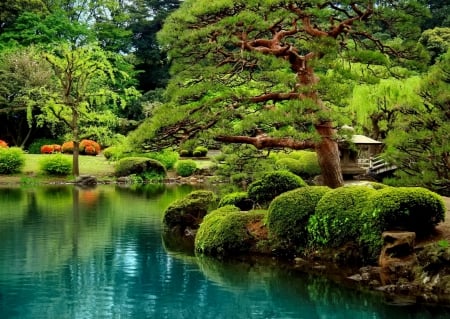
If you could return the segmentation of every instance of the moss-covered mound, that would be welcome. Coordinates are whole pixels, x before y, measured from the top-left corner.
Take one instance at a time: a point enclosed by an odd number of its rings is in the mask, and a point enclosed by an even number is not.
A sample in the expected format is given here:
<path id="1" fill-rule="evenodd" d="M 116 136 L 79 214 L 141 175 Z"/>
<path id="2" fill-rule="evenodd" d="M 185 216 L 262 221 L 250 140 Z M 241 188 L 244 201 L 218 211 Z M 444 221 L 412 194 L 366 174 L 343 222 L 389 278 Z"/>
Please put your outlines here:
<path id="1" fill-rule="evenodd" d="M 310 216 L 314 214 L 316 206 L 320 199 L 331 189 L 324 186 L 312 186 L 299 188 L 282 194 L 275 198 L 271 203 L 268 210 L 267 220 L 267 224 L 270 236 L 276 241 L 281 248 L 288 249 L 293 249 L 303 247 L 307 244 L 307 237 L 308 233 L 306 229 Z"/>
<path id="2" fill-rule="evenodd" d="M 249 185 L 248 190 L 248 196 L 256 203 L 263 206 L 267 205 L 277 196 L 285 192 L 301 187 L 307 186 L 306 182 L 300 177 L 291 172 L 287 171 L 275 171 L 264 174 L 261 179 L 255 181 Z"/>
<path id="3" fill-rule="evenodd" d="M 266 215 L 264 212 L 240 212 L 237 207 L 229 205 L 220 208 L 208 214 L 204 219 L 199 229 L 195 239 L 195 247 L 196 251 L 203 254 L 216 256 L 235 255 L 250 252 L 256 252 L 258 243 L 261 238 L 260 234 L 255 231 L 255 224 L 262 223 Z"/>
<path id="4" fill-rule="evenodd" d="M 437 224 L 444 220 L 445 214 L 445 205 L 441 197 L 437 194 L 427 189 L 418 187 L 389 187 L 380 190 L 371 195 L 367 212 L 367 217 L 371 219 L 372 223 L 371 227 L 376 228 L 380 231 L 393 230 L 403 230 L 416 232 L 419 236 L 429 234 Z"/>
<path id="5" fill-rule="evenodd" d="M 208 212 L 216 207 L 217 203 L 217 199 L 214 193 L 210 191 L 194 191 L 183 198 L 172 203 L 165 211 L 163 219 L 164 225 L 171 230 L 176 230 L 183 234 L 187 229 L 194 230 L 198 228 L 204 217 Z"/>
<path id="6" fill-rule="evenodd" d="M 317 204 L 315 214 L 309 219 L 308 226 L 308 231 L 311 244 L 317 246 L 338 247 L 343 245 L 349 241 L 355 241 L 359 238 L 362 226 L 364 222 L 361 218 L 362 213 L 366 207 L 371 194 L 378 191 L 366 186 L 349 186 L 335 189 L 328 192 L 321 198 Z"/>
<path id="7" fill-rule="evenodd" d="M 237 207 L 241 210 L 243 211 L 247 211 L 252 209 L 254 204 L 253 200 L 250 199 L 247 192 L 234 192 L 224 196 L 220 201 L 218 207 L 223 207 L 228 205 L 232 205 Z"/>
<path id="8" fill-rule="evenodd" d="M 122 176 L 127 176 L 135 174 L 144 178 L 145 179 L 149 179 L 152 177 L 166 177 L 167 173 L 166 169 L 163 164 L 156 160 L 144 157 L 128 157 L 120 159 L 115 168 L 115 175 L 119 177 Z"/>

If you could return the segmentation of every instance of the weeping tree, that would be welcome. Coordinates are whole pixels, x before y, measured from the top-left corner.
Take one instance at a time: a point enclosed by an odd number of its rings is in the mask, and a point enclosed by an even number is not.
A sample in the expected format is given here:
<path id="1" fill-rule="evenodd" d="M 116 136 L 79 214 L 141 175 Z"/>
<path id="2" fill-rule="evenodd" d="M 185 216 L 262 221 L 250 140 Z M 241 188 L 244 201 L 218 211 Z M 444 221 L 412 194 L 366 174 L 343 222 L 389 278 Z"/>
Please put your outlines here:
<path id="1" fill-rule="evenodd" d="M 231 0 L 210 1 L 198 0 L 188 0 L 167 19 L 159 37 L 160 41 L 168 50 L 172 63 L 172 77 L 166 92 L 170 102 L 154 112 L 152 119 L 143 124 L 132 137 L 135 142 L 150 146 L 167 146 L 193 138 L 212 138 L 219 142 L 253 144 L 257 149 L 272 148 L 311 149 L 316 150 L 325 185 L 336 187 L 343 185 L 334 119 L 333 106 L 339 102 L 336 98 L 341 95 L 342 88 L 358 78 L 352 67 L 357 64 L 367 70 L 372 65 L 394 66 L 394 61 L 387 56 L 401 57 L 405 62 L 415 50 L 399 37 L 412 33 L 410 13 L 418 13 L 421 8 L 412 1 L 386 1 L 375 4 L 371 1 L 298 1 L 264 0 L 255 1 Z M 383 42 L 378 36 L 388 41 Z"/>

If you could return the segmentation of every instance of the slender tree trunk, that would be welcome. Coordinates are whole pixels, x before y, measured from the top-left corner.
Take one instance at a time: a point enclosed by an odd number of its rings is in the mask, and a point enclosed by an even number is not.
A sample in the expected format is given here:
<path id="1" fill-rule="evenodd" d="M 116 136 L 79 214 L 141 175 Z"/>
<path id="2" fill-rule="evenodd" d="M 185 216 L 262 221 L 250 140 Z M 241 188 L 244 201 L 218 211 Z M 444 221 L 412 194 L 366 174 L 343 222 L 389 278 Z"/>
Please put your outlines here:
<path id="1" fill-rule="evenodd" d="M 72 118 L 73 136 L 73 167 L 72 171 L 74 176 L 77 177 L 79 176 L 79 136 L 78 117 L 79 117 L 77 109 L 74 107 L 72 112 L 73 116 Z"/>

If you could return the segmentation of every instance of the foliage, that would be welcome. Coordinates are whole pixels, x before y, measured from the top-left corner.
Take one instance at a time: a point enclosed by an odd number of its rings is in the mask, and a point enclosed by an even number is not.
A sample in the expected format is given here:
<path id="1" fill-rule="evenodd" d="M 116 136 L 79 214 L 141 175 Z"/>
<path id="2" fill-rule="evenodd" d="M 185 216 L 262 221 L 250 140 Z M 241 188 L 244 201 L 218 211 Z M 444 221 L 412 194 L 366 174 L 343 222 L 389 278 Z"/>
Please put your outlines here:
<path id="1" fill-rule="evenodd" d="M 66 176 L 70 174 L 72 169 L 72 164 L 71 159 L 64 155 L 60 154 L 52 154 L 54 155 L 47 156 L 41 159 L 39 163 L 40 165 L 40 170 L 44 172 L 49 175 L 53 175 Z"/>
<path id="2" fill-rule="evenodd" d="M 174 227 L 180 227 L 183 231 L 186 227 L 190 227 L 194 229 L 198 228 L 204 216 L 211 210 L 216 208 L 217 203 L 217 199 L 213 192 L 201 190 L 192 192 L 185 196 L 185 197 L 174 202 L 166 209 L 163 219 L 164 225 L 171 229 Z"/>
<path id="3" fill-rule="evenodd" d="M 369 187 L 365 186 L 346 186 L 328 192 L 321 198 L 316 207 L 315 214 L 309 220 L 307 227 L 311 246 L 317 246 L 338 247 L 343 245 L 350 241 L 357 241 L 360 235 L 363 221 L 361 217 L 363 211 L 368 204 L 370 195 L 376 191 Z"/>
<path id="4" fill-rule="evenodd" d="M 310 178 L 320 174 L 321 171 L 318 162 L 317 155 L 315 152 L 307 151 L 296 151 L 289 153 L 277 153 L 273 158 L 278 159 L 276 162 L 276 166 L 280 169 L 286 169 L 303 178 Z"/>
<path id="5" fill-rule="evenodd" d="M 367 211 L 368 217 L 376 221 L 375 224 L 370 225 L 370 228 L 376 228 L 380 232 L 388 230 L 400 230 L 413 231 L 420 235 L 426 235 L 430 233 L 438 223 L 444 220 L 445 214 L 445 206 L 441 197 L 435 193 L 424 188 L 416 187 L 389 187 L 371 194 Z"/>
<path id="6" fill-rule="evenodd" d="M 79 148 L 80 154 L 89 155 L 97 155 L 100 153 L 101 149 L 100 145 L 96 142 L 91 140 L 87 140 L 85 139 L 80 141 Z"/>
<path id="7" fill-rule="evenodd" d="M 197 164 L 195 161 L 191 160 L 181 160 L 177 162 L 176 167 L 176 172 L 179 176 L 186 177 L 193 175 L 197 169 Z"/>
<path id="8" fill-rule="evenodd" d="M 387 147 L 385 154 L 387 161 L 397 166 L 396 177 L 400 179 L 403 185 L 416 186 L 421 186 L 436 190 L 443 194 L 450 194 L 450 163 L 449 159 L 450 139 L 450 76 L 448 72 L 450 68 L 450 51 L 443 55 L 437 64 L 431 68 L 429 72 L 420 84 L 420 95 L 422 99 L 421 105 L 405 105 L 393 131 L 388 136 L 386 140 Z"/>
<path id="9" fill-rule="evenodd" d="M 46 138 L 41 138 L 34 140 L 28 147 L 28 153 L 31 154 L 40 154 L 41 152 L 41 147 L 44 145 L 60 145 L 60 141 L 58 140 Z"/>
<path id="10" fill-rule="evenodd" d="M 218 205 L 218 207 L 222 207 L 226 206 L 231 205 L 238 207 L 240 210 L 244 211 L 248 211 L 252 209 L 254 204 L 252 200 L 248 197 L 248 193 L 246 192 L 233 192 L 222 197 Z"/>
<path id="11" fill-rule="evenodd" d="M 67 141 L 69 142 L 64 142 L 61 147 L 61 151 L 62 153 L 71 154 L 73 153 L 73 141 Z"/>
<path id="12" fill-rule="evenodd" d="M 440 56 L 444 54 L 449 50 L 450 46 L 450 27 L 442 28 L 438 27 L 436 28 L 427 30 L 423 32 L 419 41 L 423 45 L 424 45 L 428 52 L 430 52 L 431 58 L 431 63 L 434 64 Z"/>
<path id="13" fill-rule="evenodd" d="M 111 146 L 103 150 L 103 154 L 107 160 L 111 160 L 114 161 L 118 160 L 122 157 L 123 151 L 121 147 L 119 146 Z"/>
<path id="14" fill-rule="evenodd" d="M 8 148 L 8 144 L 3 140 L 0 140 L 0 148 Z"/>
<path id="15" fill-rule="evenodd" d="M 265 217 L 265 213 L 259 212 L 247 212 L 245 213 L 239 212 L 237 207 L 233 206 L 224 206 L 206 215 L 199 229 L 195 239 L 195 250 L 199 253 L 210 255 L 222 256 L 227 255 L 236 255 L 248 252 L 255 246 L 255 236 L 249 230 L 247 225 L 262 221 Z"/>
<path id="16" fill-rule="evenodd" d="M 25 158 L 24 153 L 22 149 L 18 147 L 11 147 L 7 148 L 3 147 L 0 147 L 0 174 L 12 174 L 20 172 L 25 164 Z"/>
<path id="17" fill-rule="evenodd" d="M 297 188 L 306 186 L 306 183 L 298 176 L 288 171 L 275 171 L 264 174 L 260 179 L 253 182 L 249 185 L 248 190 L 248 194 L 249 198 L 253 200 L 257 204 L 265 206 L 269 204 L 275 197 L 283 193 Z"/>
<path id="18" fill-rule="evenodd" d="M 192 155 L 196 157 L 202 157 L 206 156 L 208 151 L 207 147 L 202 146 L 198 146 L 193 150 Z"/>
<path id="19" fill-rule="evenodd" d="M 170 149 L 164 149 L 163 151 L 157 152 L 146 153 L 145 155 L 162 163 L 166 168 L 168 170 L 173 169 L 179 158 L 179 157 L 178 153 Z"/>
<path id="20" fill-rule="evenodd" d="M 135 174 L 145 179 L 146 174 L 150 174 L 149 176 L 159 176 L 159 178 L 165 177 L 167 174 L 165 167 L 159 162 L 155 160 L 144 157 L 126 157 L 119 160 L 116 165 L 115 170 L 115 175 L 119 177 L 122 176 L 127 176 Z"/>
<path id="21" fill-rule="evenodd" d="M 61 152 L 61 145 L 57 144 L 53 144 L 49 145 L 42 145 L 40 149 L 40 153 L 43 154 L 50 154 L 57 153 Z"/>
<path id="22" fill-rule="evenodd" d="M 316 206 L 319 201 L 325 194 L 332 189 L 324 186 L 312 186 L 310 187 L 304 187 L 283 193 L 275 198 L 271 203 L 268 210 L 267 219 L 267 224 L 270 236 L 274 238 L 283 249 L 296 249 L 307 246 L 308 236 L 307 227 L 309 219 L 315 212 Z"/>

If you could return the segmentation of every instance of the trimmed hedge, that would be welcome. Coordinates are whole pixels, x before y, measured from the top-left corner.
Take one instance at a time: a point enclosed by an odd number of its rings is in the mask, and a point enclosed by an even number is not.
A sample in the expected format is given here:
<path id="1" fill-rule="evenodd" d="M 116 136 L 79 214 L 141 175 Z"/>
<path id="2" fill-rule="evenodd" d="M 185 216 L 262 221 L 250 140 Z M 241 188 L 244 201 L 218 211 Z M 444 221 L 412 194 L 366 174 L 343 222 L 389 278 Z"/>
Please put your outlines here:
<path id="1" fill-rule="evenodd" d="M 115 175 L 119 177 L 122 176 L 127 176 L 135 174 L 145 179 L 154 178 L 161 178 L 165 177 L 167 173 L 165 167 L 159 162 L 155 160 L 149 158 L 143 157 L 126 157 L 118 161 L 115 168 Z"/>
<path id="2" fill-rule="evenodd" d="M 258 240 L 250 231 L 248 226 L 254 223 L 263 221 L 266 215 L 264 212 L 248 212 L 244 213 L 239 211 L 237 207 L 229 205 L 220 208 L 206 215 L 197 233 L 195 240 L 195 250 L 199 253 L 218 256 L 232 255 L 236 255 L 249 252 L 256 246 Z"/>
<path id="3" fill-rule="evenodd" d="M 357 241 L 360 235 L 364 222 L 361 217 L 365 208 L 368 204 L 370 195 L 377 191 L 370 187 L 364 186 L 348 186 L 331 190 L 324 195 L 317 204 L 315 213 L 309 220 L 307 227 L 310 244 L 317 246 L 338 247 L 343 245 L 350 241 Z"/>
<path id="4" fill-rule="evenodd" d="M 25 164 L 25 158 L 24 153 L 22 149 L 18 147 L 0 147 L 0 174 L 10 174 L 19 173 L 22 169 Z"/>
<path id="5" fill-rule="evenodd" d="M 47 174 L 51 175 L 55 175 L 64 176 L 69 175 L 72 171 L 72 161 L 70 157 L 65 156 L 61 154 L 54 154 L 47 157 L 42 158 L 39 163 L 40 165 L 40 169 Z"/>
<path id="6" fill-rule="evenodd" d="M 254 204 L 252 200 L 248 197 L 248 193 L 246 192 L 236 192 L 225 195 L 220 201 L 218 207 L 224 207 L 222 206 L 232 205 L 237 207 L 241 210 L 243 211 L 247 211 L 252 209 Z"/>
<path id="7" fill-rule="evenodd" d="M 328 186 L 311 186 L 309 187 L 304 187 L 283 193 L 274 199 L 269 206 L 267 218 L 267 224 L 270 236 L 274 239 L 285 249 L 297 248 L 306 246 L 308 239 L 307 227 L 310 216 L 315 213 L 316 206 L 319 201 L 325 194 L 331 190 Z"/>
<path id="8" fill-rule="evenodd" d="M 166 209 L 163 219 L 164 225 L 171 229 L 177 226 L 182 232 L 187 227 L 193 229 L 197 229 L 203 218 L 208 212 L 216 207 L 217 203 L 217 199 L 214 193 L 210 191 L 205 191 L 195 191 L 190 193 L 185 197 L 174 202 Z"/>
<path id="9" fill-rule="evenodd" d="M 307 186 L 307 185 L 302 178 L 288 171 L 275 171 L 264 174 L 260 179 L 255 181 L 249 185 L 248 190 L 248 196 L 256 203 L 262 205 L 267 205 L 271 201 L 277 196 L 285 192 L 301 187 Z"/>
<path id="10" fill-rule="evenodd" d="M 372 219 L 375 223 L 371 227 L 376 226 L 380 231 L 393 230 L 402 230 L 415 232 L 419 235 L 426 235 L 430 233 L 438 223 L 444 221 L 445 213 L 445 205 L 441 197 L 437 194 L 427 189 L 419 187 L 391 187 L 382 189 L 370 196 L 370 204 L 366 210 L 367 217 Z"/>

